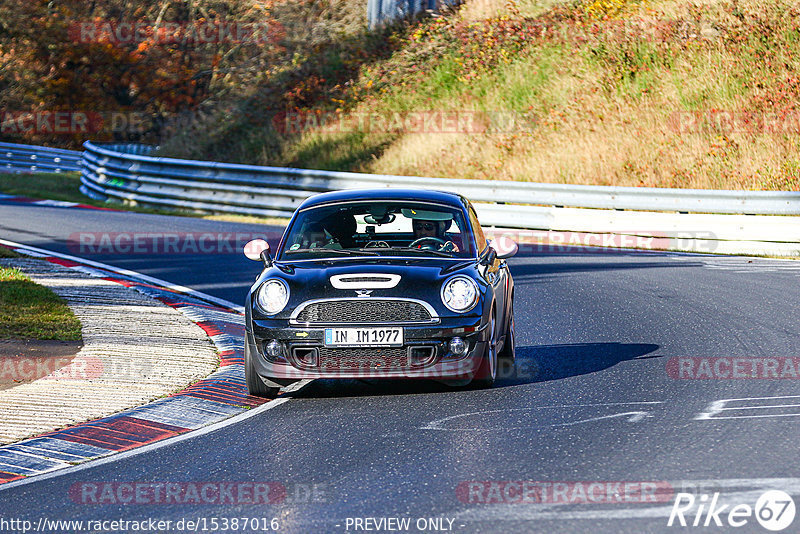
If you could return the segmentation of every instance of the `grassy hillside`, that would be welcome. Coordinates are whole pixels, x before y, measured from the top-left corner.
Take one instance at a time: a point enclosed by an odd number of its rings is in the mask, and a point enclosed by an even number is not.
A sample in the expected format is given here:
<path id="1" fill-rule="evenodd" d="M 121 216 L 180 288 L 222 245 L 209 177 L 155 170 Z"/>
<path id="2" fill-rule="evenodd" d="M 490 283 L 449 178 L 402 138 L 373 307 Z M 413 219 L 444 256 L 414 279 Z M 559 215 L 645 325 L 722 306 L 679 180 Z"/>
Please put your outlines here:
<path id="1" fill-rule="evenodd" d="M 458 12 L 401 24 L 377 33 L 350 32 L 308 49 L 284 68 L 193 120 L 161 145 L 163 154 L 228 161 L 395 174 L 568 183 L 669 187 L 800 190 L 800 4 L 787 0 L 764 4 L 753 0 L 687 1 L 582 0 L 577 2 L 468 0 Z M 415 112 L 432 117 L 436 111 L 454 113 L 467 122 L 454 133 L 439 133 L 410 122 Z"/>

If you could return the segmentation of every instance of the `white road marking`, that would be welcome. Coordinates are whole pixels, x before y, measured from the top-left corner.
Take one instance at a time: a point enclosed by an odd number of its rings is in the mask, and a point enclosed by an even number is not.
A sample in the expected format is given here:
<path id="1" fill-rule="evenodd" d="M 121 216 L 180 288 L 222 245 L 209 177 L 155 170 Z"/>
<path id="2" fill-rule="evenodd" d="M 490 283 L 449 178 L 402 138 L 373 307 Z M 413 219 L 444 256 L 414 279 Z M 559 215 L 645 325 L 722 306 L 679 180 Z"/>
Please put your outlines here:
<path id="1" fill-rule="evenodd" d="M 649 412 L 637 411 L 626 412 L 603 416 L 594 417 L 566 423 L 556 423 L 545 426 L 551 427 L 568 426 L 591 422 L 602 420 L 628 416 L 627 422 L 638 422 L 647 417 L 652 417 Z"/>
<path id="2" fill-rule="evenodd" d="M 482 430 L 482 428 L 468 427 L 447 427 L 443 426 L 446 422 L 461 418 L 473 416 L 488 415 L 494 413 L 504 413 L 518 411 L 531 411 L 547 409 L 620 406 L 643 405 L 661 405 L 664 401 L 643 401 L 641 402 L 601 403 L 593 404 L 573 404 L 540 406 L 528 408 L 517 408 L 497 410 L 489 410 L 459 414 L 432 421 L 421 427 L 420 430 L 440 430 L 451 431 Z M 563 423 L 556 423 L 543 425 L 549 427 L 566 426 L 619 417 L 630 416 L 627 422 L 638 422 L 649 416 L 649 412 L 643 411 L 632 411 L 612 414 Z M 527 426 L 504 426 L 503 429 L 530 428 Z"/>
<path id="3" fill-rule="evenodd" d="M 800 417 L 800 413 L 795 414 L 775 414 L 753 415 L 731 416 L 717 416 L 709 419 L 715 420 L 728 419 L 762 418 L 783 417 Z"/>
<path id="4" fill-rule="evenodd" d="M 728 410 L 749 410 L 756 409 L 779 408 L 783 408 L 800 407 L 800 404 L 787 404 L 785 405 L 774 405 L 752 406 L 744 406 L 740 407 L 726 408 Z"/>
<path id="5" fill-rule="evenodd" d="M 75 202 L 64 201 L 52 200 L 39 200 L 31 203 L 37 205 L 43 206 L 64 207 L 72 207 L 80 205 Z"/>
<path id="6" fill-rule="evenodd" d="M 800 262 L 796 259 L 762 258 L 730 257 L 672 256 L 672 259 L 683 261 L 700 261 L 705 269 L 725 271 L 742 274 L 765 273 L 785 272 L 800 275 Z"/>
<path id="7" fill-rule="evenodd" d="M 741 401 L 745 402 L 765 400 L 772 401 L 780 399 L 800 399 L 800 395 L 791 395 L 787 396 L 757 397 L 722 399 L 713 401 L 707 406 L 706 411 L 700 413 L 693 418 L 697 420 L 736 419 L 748 418 L 789 417 L 800 416 L 800 413 L 784 414 L 733 415 L 725 416 L 717 416 L 724 411 L 748 410 L 763 409 L 774 409 L 793 408 L 800 407 L 798 404 L 777 404 L 763 405 L 755 404 L 740 406 L 730 406 L 730 403 Z"/>

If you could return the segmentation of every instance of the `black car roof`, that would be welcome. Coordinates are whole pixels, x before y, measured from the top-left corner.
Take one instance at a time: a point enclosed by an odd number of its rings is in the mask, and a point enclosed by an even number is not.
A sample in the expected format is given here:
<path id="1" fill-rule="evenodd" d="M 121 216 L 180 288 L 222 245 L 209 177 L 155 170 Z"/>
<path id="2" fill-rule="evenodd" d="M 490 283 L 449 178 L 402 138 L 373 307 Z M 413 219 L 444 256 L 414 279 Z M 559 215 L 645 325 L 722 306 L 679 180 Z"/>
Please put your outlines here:
<path id="1" fill-rule="evenodd" d="M 302 209 L 314 206 L 332 203 L 357 200 L 414 200 L 434 202 L 445 204 L 460 208 L 464 207 L 466 199 L 456 193 L 419 189 L 379 188 L 381 189 L 357 189 L 328 192 L 315 195 L 305 200 L 297 209 Z"/>

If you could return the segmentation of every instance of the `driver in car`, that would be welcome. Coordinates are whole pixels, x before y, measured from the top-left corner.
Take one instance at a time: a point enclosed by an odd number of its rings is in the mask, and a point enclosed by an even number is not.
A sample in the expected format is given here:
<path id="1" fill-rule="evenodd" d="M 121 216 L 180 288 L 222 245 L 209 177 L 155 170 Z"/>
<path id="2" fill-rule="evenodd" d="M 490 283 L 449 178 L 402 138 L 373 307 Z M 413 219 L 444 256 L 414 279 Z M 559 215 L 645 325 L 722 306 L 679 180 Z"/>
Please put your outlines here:
<path id="1" fill-rule="evenodd" d="M 446 231 L 452 222 L 452 220 L 431 220 L 416 218 L 412 220 L 413 235 L 414 233 L 413 242 L 425 238 L 430 238 L 430 239 L 417 244 L 415 248 L 431 248 L 448 252 L 458 252 L 459 250 L 456 244 L 446 236 Z"/>

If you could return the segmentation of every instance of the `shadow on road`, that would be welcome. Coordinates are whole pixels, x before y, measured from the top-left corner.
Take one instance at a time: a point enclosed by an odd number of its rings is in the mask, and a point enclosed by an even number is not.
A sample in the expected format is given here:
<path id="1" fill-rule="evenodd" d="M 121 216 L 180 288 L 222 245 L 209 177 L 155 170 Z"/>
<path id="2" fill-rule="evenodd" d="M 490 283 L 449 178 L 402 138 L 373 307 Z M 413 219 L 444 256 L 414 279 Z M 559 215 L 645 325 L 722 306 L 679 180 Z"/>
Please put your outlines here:
<path id="1" fill-rule="evenodd" d="M 643 357 L 657 350 L 659 346 L 654 344 L 626 343 L 606 342 L 608 343 L 587 343 L 517 347 L 515 370 L 502 377 L 503 368 L 499 374 L 499 387 L 554 380 L 600 371 L 611 367 L 620 362 Z"/>
<path id="2" fill-rule="evenodd" d="M 653 344 L 631 344 L 607 342 L 517 347 L 516 363 L 513 367 L 502 363 L 499 368 L 495 388 L 500 388 L 560 379 L 600 371 L 613 366 L 620 362 L 643 357 L 657 350 L 660 346 Z M 461 387 L 448 386 L 432 380 L 358 379 L 323 380 L 319 379 L 295 392 L 285 395 L 294 398 L 311 398 L 352 397 L 449 393 L 475 389 L 471 386 Z"/>

